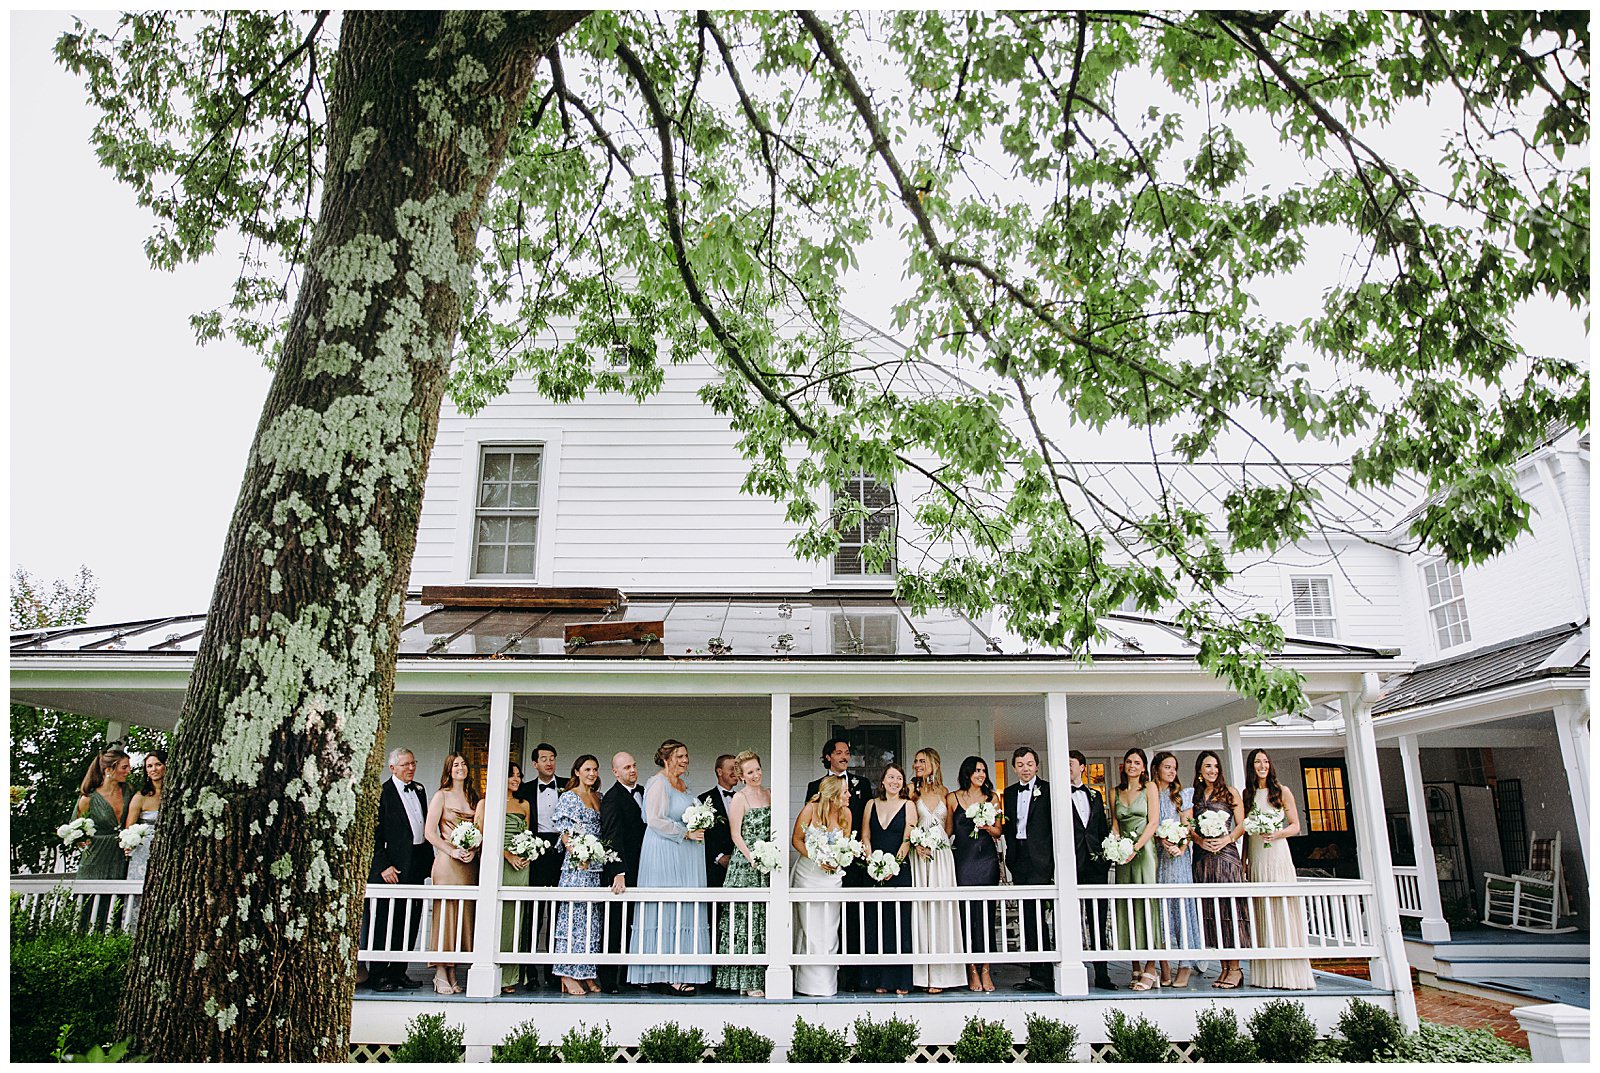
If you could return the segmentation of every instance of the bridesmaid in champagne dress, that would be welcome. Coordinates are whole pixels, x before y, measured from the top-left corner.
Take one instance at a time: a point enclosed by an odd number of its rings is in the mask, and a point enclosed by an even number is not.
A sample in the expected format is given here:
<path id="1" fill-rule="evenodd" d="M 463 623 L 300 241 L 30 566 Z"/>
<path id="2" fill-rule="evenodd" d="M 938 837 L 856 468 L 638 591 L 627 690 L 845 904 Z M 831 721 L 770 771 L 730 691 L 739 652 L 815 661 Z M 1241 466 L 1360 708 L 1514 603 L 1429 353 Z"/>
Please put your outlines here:
<path id="1" fill-rule="evenodd" d="M 1286 839 L 1301 832 L 1293 792 L 1279 785 L 1273 765 L 1266 751 L 1258 748 L 1251 753 L 1247 767 L 1251 774 L 1253 807 L 1260 810 L 1279 809 L 1285 814 L 1286 827 L 1266 835 L 1248 835 L 1248 873 L 1251 883 L 1295 883 L 1297 876 Z M 1256 944 L 1259 949 L 1275 947 L 1305 947 L 1308 942 L 1304 900 L 1297 897 L 1254 898 L 1256 914 Z M 1250 961 L 1251 986 L 1295 990 L 1314 990 L 1315 980 L 1309 961 L 1303 958 L 1261 958 Z"/>
<path id="2" fill-rule="evenodd" d="M 425 835 L 436 851 L 430 878 L 434 887 L 476 885 L 478 878 L 476 850 L 462 849 L 452 844 L 451 837 L 457 826 L 473 820 L 479 796 L 467 759 L 453 752 L 445 758 L 440 787 L 433 795 L 425 823 Z M 440 900 L 432 902 L 431 949 L 441 954 L 471 952 L 475 914 L 473 904 L 458 899 Z M 438 994 L 462 993 L 465 989 L 456 976 L 456 959 L 441 959 L 429 963 L 435 967 L 434 987 Z"/>
<path id="3" fill-rule="evenodd" d="M 949 792 L 943 783 L 941 760 L 936 750 L 929 748 L 916 752 L 913 763 L 913 780 L 919 827 L 941 833 L 950 841 L 953 817 L 945 799 Z M 932 954 L 963 954 L 957 903 L 946 897 L 932 897 L 916 901 L 913 910 L 917 952 Z M 954 854 L 948 846 L 940 849 L 913 848 L 910 860 L 913 886 L 919 888 L 956 886 Z M 963 975 L 960 965 L 953 963 L 913 963 L 913 984 L 933 994 L 961 984 Z"/>

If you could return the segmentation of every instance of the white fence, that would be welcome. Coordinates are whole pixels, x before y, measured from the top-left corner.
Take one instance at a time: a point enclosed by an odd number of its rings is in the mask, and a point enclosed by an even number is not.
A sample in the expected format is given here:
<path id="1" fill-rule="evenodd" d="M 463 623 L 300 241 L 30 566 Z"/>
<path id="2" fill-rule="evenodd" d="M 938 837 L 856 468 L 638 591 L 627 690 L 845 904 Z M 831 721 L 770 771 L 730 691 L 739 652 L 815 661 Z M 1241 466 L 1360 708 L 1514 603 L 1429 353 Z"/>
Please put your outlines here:
<path id="1" fill-rule="evenodd" d="M 510 888 L 499 891 L 491 950 L 474 949 L 485 930 L 476 919 L 485 896 L 477 887 L 372 884 L 368 887 L 358 955 L 363 962 L 458 963 L 477 965 L 740 965 L 782 968 L 805 965 L 1022 963 L 1058 961 L 1057 927 L 1054 886 L 833 889 L 631 889 L 619 895 L 606 888 Z M 1213 960 L 1239 958 L 1375 958 L 1380 956 L 1372 882 L 1361 880 L 1305 880 L 1283 884 L 1115 885 L 1080 887 L 1078 922 L 1082 950 L 1066 956 L 1088 962 L 1151 959 Z M 133 924 L 137 881 L 67 881 L 79 926 L 125 930 Z M 66 877 L 12 876 L 11 891 L 22 896 L 21 911 L 35 914 Z M 772 900 L 791 915 L 792 927 L 767 927 L 768 936 L 792 934 L 788 949 L 766 949 L 756 935 Z"/>
<path id="2" fill-rule="evenodd" d="M 1420 881 L 1420 869 L 1415 866 L 1393 866 L 1398 904 L 1398 914 L 1403 917 L 1421 917 L 1423 912 Z"/>

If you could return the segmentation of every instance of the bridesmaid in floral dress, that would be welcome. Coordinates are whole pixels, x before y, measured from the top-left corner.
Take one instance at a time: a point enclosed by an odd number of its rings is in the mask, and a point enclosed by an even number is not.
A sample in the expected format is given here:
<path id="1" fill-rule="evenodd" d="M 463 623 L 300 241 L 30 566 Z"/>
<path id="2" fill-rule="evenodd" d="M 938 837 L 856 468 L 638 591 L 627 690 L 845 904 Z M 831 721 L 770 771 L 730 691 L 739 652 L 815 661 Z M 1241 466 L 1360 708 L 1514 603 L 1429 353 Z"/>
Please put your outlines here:
<path id="1" fill-rule="evenodd" d="M 1246 879 L 1238 841 L 1244 834 L 1243 824 L 1244 814 L 1242 796 L 1223 782 L 1219 756 L 1208 749 L 1197 756 L 1192 801 L 1192 814 L 1195 821 L 1192 872 L 1195 883 L 1243 883 Z M 1207 946 L 1250 946 L 1248 899 L 1243 898 L 1201 898 L 1200 909 Z M 1212 988 L 1236 989 L 1243 978 L 1239 958 L 1222 959 L 1220 973 Z M 1221 836 L 1207 837 L 1200 833 L 1202 816 L 1207 812 L 1215 812 L 1226 818 L 1227 830 Z"/>
<path id="2" fill-rule="evenodd" d="M 755 869 L 751 850 L 757 842 L 771 840 L 771 792 L 762 785 L 763 773 L 760 756 L 748 749 L 734 758 L 744 784 L 731 803 L 728 817 L 735 849 L 723 884 L 724 888 L 763 888 L 769 886 L 771 877 Z M 719 921 L 718 954 L 760 954 L 765 952 L 766 905 L 758 903 L 733 903 Z M 765 968 L 759 965 L 718 965 L 713 979 L 718 988 L 753 997 L 764 997 Z"/>
<path id="3" fill-rule="evenodd" d="M 555 827 L 561 831 L 563 844 L 570 846 L 570 836 L 579 833 L 600 837 L 599 765 L 596 756 L 584 754 L 574 762 L 569 779 L 553 813 Z M 603 906 L 597 902 L 564 902 L 559 905 L 553 933 L 553 951 L 575 959 L 580 954 L 599 953 L 603 931 Z M 599 992 L 596 964 L 574 962 L 556 964 L 552 970 L 561 980 L 563 994 L 577 996 Z M 569 855 L 564 858 L 558 886 L 562 888 L 596 888 L 600 886 L 601 866 L 579 867 Z"/>

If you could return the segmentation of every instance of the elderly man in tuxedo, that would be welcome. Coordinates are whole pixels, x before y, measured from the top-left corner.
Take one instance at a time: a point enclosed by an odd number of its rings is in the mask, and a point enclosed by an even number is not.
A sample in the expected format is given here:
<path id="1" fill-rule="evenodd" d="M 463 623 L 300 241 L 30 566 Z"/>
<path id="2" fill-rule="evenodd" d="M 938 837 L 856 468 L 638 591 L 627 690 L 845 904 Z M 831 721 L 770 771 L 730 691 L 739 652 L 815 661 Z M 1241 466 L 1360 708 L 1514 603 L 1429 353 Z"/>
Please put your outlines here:
<path id="1" fill-rule="evenodd" d="M 629 884 L 637 884 L 639 863 L 646 826 L 644 815 L 644 789 L 639 783 L 636 759 L 628 752 L 619 752 L 610 760 L 614 783 L 603 797 L 601 804 L 601 836 L 609 848 L 619 855 L 620 861 L 606 863 L 602 869 L 602 885 L 609 885 L 614 893 L 622 893 Z M 625 952 L 631 917 L 628 903 L 622 903 L 610 914 L 604 949 L 610 953 Z M 598 969 L 598 985 L 608 994 L 618 994 L 626 984 L 626 965 L 601 965 Z"/>
<path id="2" fill-rule="evenodd" d="M 384 781 L 380 795 L 373 857 L 369 873 L 369 884 L 421 884 L 430 876 L 434 853 L 424 834 L 429 799 L 423 786 L 413 780 L 417 764 L 412 751 L 398 746 L 388 756 L 391 778 Z M 412 899 L 405 911 L 391 913 L 388 900 L 380 900 L 370 915 L 370 945 L 392 951 L 408 951 L 407 935 L 415 938 L 419 933 L 422 908 L 422 899 Z M 377 991 L 408 990 L 422 986 L 409 980 L 406 974 L 407 961 L 372 961 L 368 978 Z"/>
<path id="3" fill-rule="evenodd" d="M 1039 761 L 1034 748 L 1024 745 L 1014 750 L 1011 762 L 1016 780 L 1003 791 L 1005 817 L 1002 827 L 1007 849 L 1006 863 L 1014 883 L 1021 885 L 1054 883 L 1054 860 L 1050 784 L 1038 777 Z M 1049 917 L 1051 911 L 1047 902 L 1035 899 L 1021 902 L 1024 945 L 1028 951 L 1054 950 Z M 1015 985 L 1018 990 L 1054 991 L 1053 966 L 1048 962 L 1031 963 L 1028 978 Z"/>
<path id="4" fill-rule="evenodd" d="M 822 777 L 809 783 L 806 792 L 806 801 L 816 795 L 824 778 L 840 778 L 846 780 L 850 812 L 856 837 L 861 838 L 865 812 L 873 791 L 866 780 L 848 773 L 851 755 L 850 745 L 845 739 L 831 738 L 824 745 L 821 759 L 827 771 Z M 853 955 L 861 952 L 860 915 L 847 905 L 844 910 L 846 927 L 844 953 Z M 843 887 L 862 888 L 872 886 L 863 861 L 857 860 L 844 872 Z M 840 967 L 837 985 L 844 990 L 857 990 L 858 970 L 853 964 Z"/>
<path id="5" fill-rule="evenodd" d="M 1108 881 L 1108 863 L 1101 854 L 1100 847 L 1110 830 L 1104 801 L 1099 792 L 1084 782 L 1087 764 L 1084 754 L 1074 749 L 1070 754 L 1075 860 L 1080 885 L 1105 885 Z M 1097 901 L 1098 913 L 1091 909 L 1091 902 L 1080 902 L 1083 909 L 1083 936 L 1086 949 L 1105 949 L 1105 925 L 1110 916 L 1109 901 Z M 1094 987 L 1109 990 L 1117 989 L 1109 978 L 1106 961 L 1094 961 Z"/>

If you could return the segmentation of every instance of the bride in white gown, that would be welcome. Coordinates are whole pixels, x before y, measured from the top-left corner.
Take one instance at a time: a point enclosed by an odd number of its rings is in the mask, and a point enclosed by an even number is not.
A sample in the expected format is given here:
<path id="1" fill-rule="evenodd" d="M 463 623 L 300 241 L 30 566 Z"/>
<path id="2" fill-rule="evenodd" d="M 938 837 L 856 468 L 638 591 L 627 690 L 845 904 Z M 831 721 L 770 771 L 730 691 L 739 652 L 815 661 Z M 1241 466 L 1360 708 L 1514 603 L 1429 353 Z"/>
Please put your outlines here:
<path id="1" fill-rule="evenodd" d="M 932 954 L 964 953 L 960 932 L 959 904 L 948 896 L 923 899 L 913 903 L 915 951 Z M 945 798 L 948 791 L 942 781 L 942 768 L 938 752 L 930 748 L 917 751 L 912 761 L 919 828 L 942 833 L 948 842 L 951 835 L 951 818 Z M 956 887 L 956 877 L 953 853 L 949 846 L 936 850 L 918 847 L 912 853 L 910 859 L 913 887 Z M 965 979 L 961 963 L 935 964 L 913 962 L 913 985 L 933 993 L 962 984 Z"/>
<path id="2" fill-rule="evenodd" d="M 806 847 L 807 833 L 813 829 L 834 832 L 845 839 L 851 836 L 851 820 L 847 799 L 843 794 L 844 779 L 825 778 L 817 795 L 805 804 L 793 827 L 792 844 L 800 856 L 793 874 L 792 887 L 797 890 L 833 890 L 842 887 L 843 871 L 830 864 L 818 864 L 810 859 Z M 839 902 L 813 902 L 797 901 L 794 908 L 795 948 L 797 953 L 816 954 L 836 954 L 841 950 L 840 935 L 841 907 Z M 811 996 L 831 996 L 837 993 L 837 965 L 802 965 L 795 968 L 795 992 Z"/>

